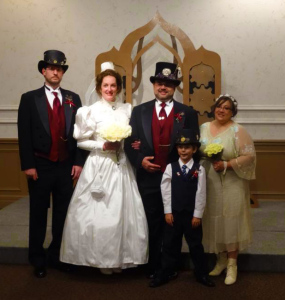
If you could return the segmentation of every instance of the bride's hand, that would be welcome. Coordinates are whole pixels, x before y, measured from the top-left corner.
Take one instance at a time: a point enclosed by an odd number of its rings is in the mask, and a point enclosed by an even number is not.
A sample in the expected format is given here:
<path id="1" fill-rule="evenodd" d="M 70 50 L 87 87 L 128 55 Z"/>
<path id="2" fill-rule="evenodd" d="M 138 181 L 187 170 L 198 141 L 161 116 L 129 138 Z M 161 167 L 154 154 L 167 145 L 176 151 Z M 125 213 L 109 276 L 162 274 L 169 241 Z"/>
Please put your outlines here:
<path id="1" fill-rule="evenodd" d="M 111 150 L 112 152 L 112 150 L 115 151 L 119 150 L 120 146 L 120 142 L 105 142 L 103 146 L 103 151 Z"/>
<path id="2" fill-rule="evenodd" d="M 139 140 L 135 140 L 131 145 L 133 149 L 138 150 L 140 150 L 141 141 Z"/>

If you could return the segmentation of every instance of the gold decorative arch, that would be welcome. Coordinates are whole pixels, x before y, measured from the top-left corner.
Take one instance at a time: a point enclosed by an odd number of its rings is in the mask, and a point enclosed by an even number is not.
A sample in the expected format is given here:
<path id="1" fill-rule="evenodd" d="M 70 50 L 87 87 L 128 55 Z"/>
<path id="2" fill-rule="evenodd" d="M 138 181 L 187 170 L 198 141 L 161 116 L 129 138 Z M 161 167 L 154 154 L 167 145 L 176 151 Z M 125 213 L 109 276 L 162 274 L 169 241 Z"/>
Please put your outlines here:
<path id="1" fill-rule="evenodd" d="M 124 40 L 121 45 L 118 51 L 114 46 L 110 51 L 99 54 L 95 61 L 95 77 L 100 71 L 100 67 L 103 62 L 112 61 L 115 65 L 118 72 L 124 77 L 125 101 L 132 104 L 132 95 L 138 88 L 141 82 L 143 69 L 142 67 L 141 58 L 154 44 L 158 43 L 173 55 L 173 62 L 177 63 L 181 69 L 181 79 L 184 87 L 178 87 L 178 91 L 183 94 L 183 103 L 194 107 L 200 113 L 200 124 L 207 118 L 214 100 L 221 93 L 221 61 L 220 57 L 217 53 L 206 50 L 202 45 L 197 51 L 188 36 L 178 27 L 165 21 L 158 12 L 157 12 L 151 21 L 130 33 Z M 170 35 L 172 46 L 168 44 L 157 34 L 151 41 L 144 45 L 144 39 L 156 26 L 160 26 L 161 29 Z M 178 53 L 177 41 L 179 41 L 183 51 L 182 56 Z M 135 57 L 132 60 L 132 53 L 136 44 L 138 45 Z M 133 74 L 136 68 L 136 75 Z"/>

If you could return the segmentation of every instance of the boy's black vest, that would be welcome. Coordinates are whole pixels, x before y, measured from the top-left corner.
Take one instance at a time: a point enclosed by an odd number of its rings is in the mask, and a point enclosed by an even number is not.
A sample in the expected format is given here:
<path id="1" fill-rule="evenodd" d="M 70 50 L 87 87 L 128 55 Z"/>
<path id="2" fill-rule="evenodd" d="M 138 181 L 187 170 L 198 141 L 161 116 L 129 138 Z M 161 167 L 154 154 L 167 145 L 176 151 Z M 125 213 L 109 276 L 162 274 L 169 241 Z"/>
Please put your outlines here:
<path id="1" fill-rule="evenodd" d="M 183 175 L 178 161 L 171 164 L 172 168 L 172 178 L 171 182 L 172 188 L 172 210 L 180 212 L 181 211 L 186 210 L 193 213 L 195 206 L 195 200 L 198 183 L 198 175 L 200 164 L 194 162 L 193 166 L 188 172 L 186 176 Z"/>

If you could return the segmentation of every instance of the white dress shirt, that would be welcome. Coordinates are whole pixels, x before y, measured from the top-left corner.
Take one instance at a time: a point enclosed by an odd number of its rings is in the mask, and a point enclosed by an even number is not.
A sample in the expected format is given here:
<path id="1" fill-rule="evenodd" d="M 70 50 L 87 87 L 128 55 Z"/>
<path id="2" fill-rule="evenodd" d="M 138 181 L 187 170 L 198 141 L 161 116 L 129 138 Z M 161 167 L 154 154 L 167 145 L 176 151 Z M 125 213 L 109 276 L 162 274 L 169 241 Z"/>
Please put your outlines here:
<path id="1" fill-rule="evenodd" d="M 164 107 L 167 116 L 169 116 L 170 113 L 173 107 L 173 103 L 172 99 L 164 103 L 166 104 L 165 109 Z M 159 119 L 159 114 L 162 107 L 160 106 L 161 102 L 162 104 L 163 102 L 157 99 L 156 100 L 155 105 L 157 116 Z"/>
<path id="2" fill-rule="evenodd" d="M 194 217 L 198 218 L 202 218 L 206 203 L 206 175 L 204 167 L 200 166 L 198 173 L 198 184 L 196 193 L 195 202 Z M 164 210 L 164 214 L 172 213 L 171 198 L 171 187 L 172 173 L 172 169 L 171 164 L 168 164 L 162 178 L 161 185 L 161 191 L 163 200 Z M 187 174 L 194 164 L 193 158 L 186 165 L 187 167 L 186 172 Z M 178 163 L 179 161 L 180 169 L 184 164 L 179 157 Z M 181 172 L 182 175 L 182 169 Z"/>
<path id="3" fill-rule="evenodd" d="M 45 91 L 46 95 L 51 108 L 53 109 L 53 104 L 55 96 L 54 96 L 53 92 L 56 92 L 58 95 L 58 97 L 60 101 L 60 102 L 62 106 L 62 95 L 59 87 L 54 90 L 53 88 L 46 84 L 44 85 L 46 86 Z"/>

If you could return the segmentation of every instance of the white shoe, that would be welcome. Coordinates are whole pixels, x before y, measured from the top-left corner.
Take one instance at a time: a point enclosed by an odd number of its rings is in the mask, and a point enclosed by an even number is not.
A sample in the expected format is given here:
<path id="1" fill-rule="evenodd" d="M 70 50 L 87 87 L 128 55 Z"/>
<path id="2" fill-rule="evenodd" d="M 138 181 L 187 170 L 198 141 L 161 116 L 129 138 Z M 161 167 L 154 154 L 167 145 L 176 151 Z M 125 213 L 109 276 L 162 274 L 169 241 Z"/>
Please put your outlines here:
<path id="1" fill-rule="evenodd" d="M 100 272 L 105 275 L 112 275 L 113 272 L 111 268 L 100 268 Z"/>
<path id="2" fill-rule="evenodd" d="M 227 253 L 226 252 L 222 252 L 217 255 L 217 260 L 216 264 L 214 268 L 209 274 L 211 276 L 219 276 L 227 267 L 228 261 L 227 257 Z"/>
<path id="3" fill-rule="evenodd" d="M 118 273 L 116 274 L 122 273 L 122 269 L 120 268 L 112 268 L 113 273 Z"/>
<path id="4" fill-rule="evenodd" d="M 237 279 L 237 263 L 236 265 L 237 260 L 236 259 L 232 259 L 230 258 L 228 262 L 227 269 L 227 273 L 226 277 L 225 282 L 226 285 L 230 285 L 235 283 Z"/>

